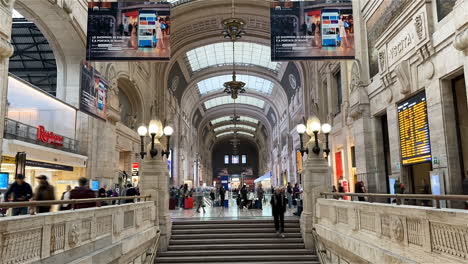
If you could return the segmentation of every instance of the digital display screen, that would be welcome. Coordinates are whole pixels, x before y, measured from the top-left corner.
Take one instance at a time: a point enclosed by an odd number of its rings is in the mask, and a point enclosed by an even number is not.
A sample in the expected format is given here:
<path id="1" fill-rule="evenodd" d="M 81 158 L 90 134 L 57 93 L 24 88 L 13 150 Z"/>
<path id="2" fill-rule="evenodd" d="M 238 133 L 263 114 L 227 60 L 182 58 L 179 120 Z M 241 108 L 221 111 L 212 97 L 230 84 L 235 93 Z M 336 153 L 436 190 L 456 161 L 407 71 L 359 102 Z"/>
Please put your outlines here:
<path id="1" fill-rule="evenodd" d="M 94 1 L 89 1 L 88 6 L 87 47 L 86 60 L 108 61 L 117 60 L 169 60 L 170 56 L 170 36 L 171 28 L 170 13 L 171 3 L 164 1 L 130 1 L 121 0 L 112 2 Z"/>
<path id="2" fill-rule="evenodd" d="M 272 61 L 295 60 L 351 59 L 355 58 L 354 29 L 354 22 L 352 4 L 350 0 L 317 0 L 313 1 L 275 1 L 271 2 L 270 14 L 271 24 L 271 45 Z"/>
<path id="3" fill-rule="evenodd" d="M 428 120 L 427 109 L 427 105 L 425 92 L 423 92 L 398 105 L 398 114 L 399 126 L 400 142 L 402 165 L 408 165 L 431 161 L 432 160 Z"/>
<path id="4" fill-rule="evenodd" d="M 1 190 L 5 190 L 8 189 L 9 173 L 1 172 L 0 173 L 0 188 Z"/>
<path id="5" fill-rule="evenodd" d="M 91 183 L 91 190 L 96 191 L 100 190 L 99 189 L 99 181 L 97 180 L 92 180 Z"/>

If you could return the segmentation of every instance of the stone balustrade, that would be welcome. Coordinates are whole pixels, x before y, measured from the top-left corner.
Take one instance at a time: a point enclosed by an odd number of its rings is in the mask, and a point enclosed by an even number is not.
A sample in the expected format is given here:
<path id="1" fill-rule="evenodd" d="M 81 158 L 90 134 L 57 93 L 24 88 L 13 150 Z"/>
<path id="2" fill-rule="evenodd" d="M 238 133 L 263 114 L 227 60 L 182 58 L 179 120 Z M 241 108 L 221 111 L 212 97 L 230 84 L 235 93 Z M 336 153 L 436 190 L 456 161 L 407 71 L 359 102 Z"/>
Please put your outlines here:
<path id="1" fill-rule="evenodd" d="M 318 199 L 316 212 L 318 223 L 314 226 L 319 238 L 326 248 L 330 263 L 468 263 L 468 211 L 453 209 L 439 209 L 427 207 L 368 203 L 329 199 Z"/>
<path id="2" fill-rule="evenodd" d="M 112 263 L 117 260 L 121 263 L 144 263 L 153 249 L 155 241 L 158 235 L 158 228 L 155 224 L 156 212 L 154 202 L 144 202 L 119 205 L 42 214 L 0 218 L 0 264 L 27 263 Z"/>

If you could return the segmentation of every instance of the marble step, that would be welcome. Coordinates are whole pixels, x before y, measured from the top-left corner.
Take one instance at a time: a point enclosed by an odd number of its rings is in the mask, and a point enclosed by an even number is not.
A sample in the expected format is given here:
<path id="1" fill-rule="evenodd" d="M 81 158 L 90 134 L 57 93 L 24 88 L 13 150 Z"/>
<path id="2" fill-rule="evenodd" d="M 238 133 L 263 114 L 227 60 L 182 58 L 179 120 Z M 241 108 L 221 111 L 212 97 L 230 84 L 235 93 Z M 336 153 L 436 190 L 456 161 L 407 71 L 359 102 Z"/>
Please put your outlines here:
<path id="1" fill-rule="evenodd" d="M 194 244 L 170 245 L 167 251 L 185 251 L 202 250 L 206 251 L 207 250 L 235 250 L 254 249 L 277 250 L 301 249 L 305 249 L 304 243 L 267 243 L 247 244 L 243 243 L 233 244 L 221 244 Z"/>
<path id="2" fill-rule="evenodd" d="M 262 261 L 252 262 L 248 261 L 236 262 L 228 262 L 231 264 L 238 264 L 236 263 L 243 264 L 320 264 L 320 261 L 318 260 L 316 261 L 267 261 L 269 262 Z M 171 262 L 169 263 L 178 264 L 197 264 L 201 262 Z M 210 264 L 225 264 L 225 262 L 210 262 Z M 158 263 L 160 262 L 155 262 Z"/>
<path id="3" fill-rule="evenodd" d="M 253 223 L 221 224 L 193 224 L 177 225 L 173 225 L 172 229 L 174 230 L 187 229 L 226 229 L 230 228 L 228 229 L 234 228 L 232 229 L 247 228 L 270 228 L 274 227 L 274 223 L 270 223 Z M 285 227 L 288 228 L 300 228 L 300 224 L 298 223 L 285 223 Z"/>
<path id="4" fill-rule="evenodd" d="M 274 223 L 273 219 L 249 219 L 227 220 L 189 220 L 173 218 L 173 226 L 182 225 L 190 225 L 194 224 L 199 225 L 203 225 L 224 224 L 274 224 Z M 300 223 L 298 219 L 294 218 L 294 219 L 289 218 L 285 218 L 285 223 Z"/>
<path id="5" fill-rule="evenodd" d="M 173 240 L 196 239 L 209 239 L 232 238 L 277 238 L 277 237 L 276 233 L 222 233 L 220 234 L 184 234 L 172 235 L 171 238 Z M 285 236 L 289 238 L 302 238 L 301 233 L 285 233 Z"/>
<path id="6" fill-rule="evenodd" d="M 246 249 L 228 250 L 214 250 L 180 251 L 181 250 L 162 252 L 158 253 L 158 257 L 178 257 L 201 256 L 227 256 L 250 255 L 266 255 L 264 256 L 273 255 L 282 255 L 286 254 L 293 255 L 310 255 L 315 253 L 305 249 L 279 249 L 275 250 L 267 249 L 252 249 L 244 248 Z"/>
<path id="7" fill-rule="evenodd" d="M 284 238 L 231 238 L 209 239 L 194 239 L 174 240 L 170 240 L 170 245 L 190 245 L 213 244 L 217 244 L 221 245 L 230 244 L 276 244 L 299 243 L 303 243 L 303 238 L 289 238 Z"/>
<path id="8" fill-rule="evenodd" d="M 284 255 L 235 255 L 213 256 L 197 256 L 183 257 L 179 256 L 175 257 L 161 257 L 157 258 L 157 263 L 208 263 L 219 262 L 223 263 L 230 262 L 230 263 L 235 262 L 244 263 L 247 261 L 256 263 L 258 261 L 264 262 L 273 261 L 283 263 L 286 261 L 314 261 L 318 262 L 318 257 L 312 254 L 308 255 L 288 255 L 286 251 Z"/>
<path id="9" fill-rule="evenodd" d="M 172 234 L 208 234 L 231 233 L 270 233 L 274 234 L 276 233 L 274 228 L 273 226 L 269 228 L 242 228 L 234 229 L 236 228 L 226 229 L 180 229 L 172 230 Z M 300 233 L 300 228 L 288 228 L 287 225 L 284 231 L 286 232 L 284 233 Z"/>

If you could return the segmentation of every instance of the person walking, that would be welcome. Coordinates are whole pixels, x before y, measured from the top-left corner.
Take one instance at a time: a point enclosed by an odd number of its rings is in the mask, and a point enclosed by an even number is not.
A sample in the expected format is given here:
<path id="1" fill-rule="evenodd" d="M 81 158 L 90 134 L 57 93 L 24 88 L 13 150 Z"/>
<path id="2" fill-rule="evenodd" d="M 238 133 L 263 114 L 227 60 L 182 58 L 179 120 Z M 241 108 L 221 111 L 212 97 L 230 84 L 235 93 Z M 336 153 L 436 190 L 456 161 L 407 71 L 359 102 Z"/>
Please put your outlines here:
<path id="1" fill-rule="evenodd" d="M 98 198 L 106 198 L 107 196 L 107 191 L 106 193 L 107 185 L 105 185 L 101 187 L 98 191 Z M 105 201 L 100 202 L 101 204 L 101 206 L 105 206 L 109 204 Z"/>
<path id="2" fill-rule="evenodd" d="M 284 215 L 286 210 L 286 206 L 288 202 L 286 197 L 285 197 L 284 193 L 280 188 L 276 188 L 271 200 L 272 214 L 274 218 L 275 229 L 278 236 L 285 237 L 284 232 Z"/>
<path id="3" fill-rule="evenodd" d="M 127 186 L 127 188 L 125 196 L 137 196 L 138 194 L 137 190 L 133 187 L 131 183 L 128 183 Z M 133 199 L 128 199 L 124 201 L 126 202 L 124 203 L 133 203 L 136 201 Z"/>
<path id="4" fill-rule="evenodd" d="M 55 190 L 53 186 L 49 184 L 47 180 L 47 176 L 43 175 L 41 175 L 35 178 L 39 180 L 39 184 L 36 188 L 32 200 L 37 201 L 48 201 L 55 200 Z M 49 205 L 47 206 L 40 206 L 36 207 L 36 213 L 45 213 L 50 212 L 51 206 Z"/>
<path id="5" fill-rule="evenodd" d="M 220 198 L 220 205 L 223 209 L 224 206 L 225 196 L 226 191 L 223 185 L 220 188 L 219 192 Z"/>
<path id="6" fill-rule="evenodd" d="M 241 194 L 241 200 L 242 208 L 247 208 L 247 199 L 248 191 L 246 185 L 244 184 L 240 192 Z"/>
<path id="7" fill-rule="evenodd" d="M 287 189 L 287 193 L 286 193 L 288 202 L 288 206 L 290 210 L 292 207 L 292 199 L 293 191 L 292 186 L 290 182 L 288 182 Z"/>
<path id="8" fill-rule="evenodd" d="M 8 202 L 10 200 L 10 196 L 12 196 L 11 201 L 14 202 L 25 202 L 31 199 L 33 194 L 31 186 L 24 180 L 25 176 L 21 174 L 17 174 L 15 178 L 15 182 L 11 185 L 4 195 L 5 202 Z M 25 215 L 29 212 L 27 207 L 21 207 L 19 208 L 12 208 L 12 216 Z"/>
<path id="9" fill-rule="evenodd" d="M 94 192 L 88 187 L 89 181 L 86 177 L 81 177 L 78 181 L 79 185 L 72 190 L 70 192 L 70 199 L 89 199 L 96 198 L 96 196 Z M 88 208 L 97 206 L 95 202 L 89 202 L 87 203 L 79 203 L 74 205 L 74 208 L 77 209 Z"/>
<path id="10" fill-rule="evenodd" d="M 300 184 L 296 183 L 293 189 L 293 205 L 296 206 L 297 206 L 297 202 L 299 198 L 301 192 L 299 186 L 299 185 Z"/>
<path id="11" fill-rule="evenodd" d="M 259 204 L 259 208 L 258 209 L 262 210 L 263 208 L 264 191 L 261 184 L 260 184 L 257 189 L 257 196 Z"/>
<path id="12" fill-rule="evenodd" d="M 199 213 L 200 213 L 200 208 L 202 208 L 204 214 L 205 213 L 206 213 L 205 209 L 204 198 L 204 191 L 205 191 L 203 187 L 202 186 L 198 186 L 195 191 L 195 195 L 197 206 L 196 212 Z"/>
<path id="13" fill-rule="evenodd" d="M 367 192 L 365 190 L 364 183 L 361 181 L 360 181 L 356 183 L 355 188 L 355 192 L 358 193 L 363 193 Z M 358 201 L 366 201 L 364 196 L 358 196 Z"/>
<path id="14" fill-rule="evenodd" d="M 71 186 L 67 184 L 66 191 L 62 193 L 61 200 L 70 200 L 70 196 Z M 59 209 L 60 211 L 69 210 L 70 208 L 70 204 L 61 204 Z"/>

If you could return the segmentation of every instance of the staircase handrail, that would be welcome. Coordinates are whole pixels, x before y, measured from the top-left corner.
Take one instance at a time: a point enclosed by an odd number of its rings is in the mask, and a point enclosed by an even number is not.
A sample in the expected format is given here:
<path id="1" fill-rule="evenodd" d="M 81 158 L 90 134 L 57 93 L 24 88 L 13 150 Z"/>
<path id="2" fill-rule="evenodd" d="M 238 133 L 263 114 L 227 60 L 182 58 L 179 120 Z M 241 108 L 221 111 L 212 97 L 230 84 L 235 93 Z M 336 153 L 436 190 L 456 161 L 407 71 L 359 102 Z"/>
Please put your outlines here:
<path id="1" fill-rule="evenodd" d="M 316 254 L 318 257 L 321 264 L 329 264 L 331 263 L 328 258 L 326 252 L 326 250 L 322 242 L 318 240 L 318 235 L 315 228 L 312 228 L 312 235 L 316 252 Z"/>
<path id="2" fill-rule="evenodd" d="M 145 260 L 145 264 L 151 264 L 156 263 L 156 259 L 158 246 L 160 237 L 160 230 L 158 230 L 157 233 L 157 235 L 155 239 L 155 242 L 152 249 L 151 257 L 149 258 L 149 262 L 146 262 Z"/>

